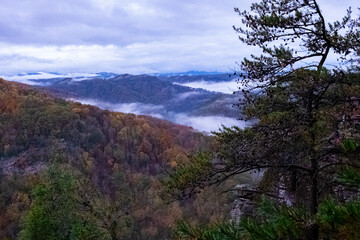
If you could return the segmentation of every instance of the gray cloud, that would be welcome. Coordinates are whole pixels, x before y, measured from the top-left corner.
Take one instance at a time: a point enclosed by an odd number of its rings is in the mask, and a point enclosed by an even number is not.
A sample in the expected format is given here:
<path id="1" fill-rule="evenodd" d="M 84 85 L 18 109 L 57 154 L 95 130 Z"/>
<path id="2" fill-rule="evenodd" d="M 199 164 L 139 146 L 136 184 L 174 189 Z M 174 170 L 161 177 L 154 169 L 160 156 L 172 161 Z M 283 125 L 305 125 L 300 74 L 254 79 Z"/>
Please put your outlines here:
<path id="1" fill-rule="evenodd" d="M 102 45 L 106 44 L 125 45 L 135 42 L 147 42 L 177 36 L 195 36 L 226 33 L 232 32 L 231 26 L 241 22 L 232 9 L 236 6 L 246 10 L 252 1 L 247 0 L 240 2 L 236 0 L 219 1 L 215 0 L 180 1 L 174 0 L 124 0 L 120 1 L 114 0 L 24 0 L 20 1 L 8 0 L 2 0 L 0 10 L 0 28 L 1 32 L 0 40 L 4 42 L 39 44 L 98 44 Z M 339 2 L 334 0 L 330 1 L 321 0 L 320 4 L 324 6 L 325 13 L 334 18 L 342 15 L 339 9 Z M 356 0 L 341 1 L 341 9 L 348 5 L 359 6 Z"/>
<path id="2" fill-rule="evenodd" d="M 226 3 L 217 1 L 177 1 L 153 0 L 149 1 L 141 0 L 134 1 L 128 0 L 117 1 L 113 0 L 64 0 L 60 1 L 38 0 L 25 0 L 21 1 L 5 0 L 1 2 L 0 13 L 2 17 L 0 24 L 1 35 L 0 40 L 4 42 L 38 44 L 54 44 L 58 45 L 75 44 L 114 44 L 123 46 L 135 42 L 145 42 L 158 40 L 167 37 L 190 35 L 194 36 L 211 32 L 215 33 L 224 27 L 229 29 L 236 17 L 231 8 L 236 5 L 236 1 L 232 0 Z M 226 27 L 221 23 L 227 22 Z"/>
<path id="3" fill-rule="evenodd" d="M 3 65 L 0 73 L 28 71 L 90 72 L 103 71 L 111 71 L 122 73 L 174 72 L 191 70 L 220 71 L 226 71 L 236 66 L 235 62 L 252 53 L 257 52 L 252 48 L 244 47 L 237 38 L 236 34 L 232 29 L 232 25 L 240 25 L 241 20 L 232 10 L 236 6 L 246 10 L 253 1 L 247 0 L 240 1 L 236 0 L 219 1 L 215 0 L 182 0 L 63 0 L 59 1 L 51 0 L 2 0 L 0 6 L 0 56 L 10 56 L 8 62 Z M 318 0 L 324 8 L 325 15 L 333 19 L 341 18 L 347 6 L 352 5 L 355 10 L 359 5 L 357 0 L 344 0 L 340 5 L 338 0 Z M 14 53 L 18 58 L 10 57 Z"/>
<path id="4" fill-rule="evenodd" d="M 0 54 L 0 63 L 3 62 L 16 61 L 20 62 L 21 61 L 27 61 L 39 63 L 52 63 L 53 61 L 47 59 L 43 59 L 31 56 L 26 56 L 19 54 Z"/>

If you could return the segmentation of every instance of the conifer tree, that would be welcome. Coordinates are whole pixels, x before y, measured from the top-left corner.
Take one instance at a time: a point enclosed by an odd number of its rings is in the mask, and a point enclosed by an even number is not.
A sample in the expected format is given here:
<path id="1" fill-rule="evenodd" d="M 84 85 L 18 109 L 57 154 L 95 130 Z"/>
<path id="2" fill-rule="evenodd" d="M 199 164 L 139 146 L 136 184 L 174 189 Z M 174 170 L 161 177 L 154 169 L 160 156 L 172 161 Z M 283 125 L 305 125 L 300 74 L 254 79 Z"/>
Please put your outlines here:
<path id="1" fill-rule="evenodd" d="M 355 58 L 360 45 L 359 19 L 352 20 L 350 8 L 341 21 L 327 23 L 317 0 L 263 0 L 259 3 L 252 3 L 250 12 L 234 9 L 241 16 L 244 27 L 233 27 L 240 35 L 239 39 L 247 45 L 260 47 L 264 54 L 244 59 L 240 65 L 239 80 L 242 84 L 243 97 L 238 105 L 246 118 L 255 122 L 251 127 L 243 130 L 235 127 L 227 128 L 216 134 L 219 145 L 214 156 L 193 164 L 178 171 L 170 182 L 170 189 L 180 188 L 188 196 L 207 185 L 218 184 L 235 175 L 255 170 L 263 172 L 262 188 L 248 191 L 252 194 L 257 193 L 273 196 L 274 189 L 278 188 L 280 179 L 284 183 L 286 194 L 280 197 L 290 205 L 303 206 L 306 210 L 304 221 L 306 235 L 305 239 L 319 239 L 319 224 L 315 221 L 320 201 L 328 196 L 337 197 L 342 194 L 341 182 L 336 180 L 336 175 L 347 167 L 360 167 L 359 150 L 360 136 L 359 132 L 360 116 L 360 80 L 358 62 L 351 62 Z M 336 66 L 325 67 L 330 54 L 337 56 L 338 62 Z M 354 150 L 352 154 L 345 150 L 344 146 L 351 146 Z"/>
<path id="2" fill-rule="evenodd" d="M 29 211 L 24 219 L 23 228 L 19 235 L 19 239 L 28 240 L 56 240 L 79 239 L 94 239 L 103 235 L 90 221 L 90 219 L 84 219 L 79 213 L 79 198 L 76 193 L 76 189 L 75 176 L 68 170 L 62 169 L 58 164 L 52 164 L 46 172 L 45 182 L 33 189 L 33 202 Z"/>

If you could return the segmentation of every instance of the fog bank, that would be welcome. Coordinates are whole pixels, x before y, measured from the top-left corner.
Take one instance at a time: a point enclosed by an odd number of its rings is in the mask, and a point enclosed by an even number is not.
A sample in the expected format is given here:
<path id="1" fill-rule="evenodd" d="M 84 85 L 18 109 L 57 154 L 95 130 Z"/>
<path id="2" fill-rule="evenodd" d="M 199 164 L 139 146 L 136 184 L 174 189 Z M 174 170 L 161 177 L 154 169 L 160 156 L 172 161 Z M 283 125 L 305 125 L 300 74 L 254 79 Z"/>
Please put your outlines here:
<path id="1" fill-rule="evenodd" d="M 75 99 L 73 98 L 68 100 L 79 102 L 83 104 L 87 104 L 99 107 L 102 109 L 118 112 L 129 113 L 140 115 L 147 115 L 158 118 L 170 121 L 179 124 L 183 125 L 190 126 L 199 131 L 209 133 L 213 131 L 217 131 L 223 126 L 229 127 L 233 126 L 237 126 L 243 129 L 246 125 L 245 121 L 240 121 L 234 118 L 227 117 L 219 115 L 207 116 L 197 116 L 191 115 L 184 113 L 176 113 L 168 111 L 161 105 L 157 105 L 138 103 L 124 103 L 114 104 L 106 102 L 99 101 L 92 99 Z"/>

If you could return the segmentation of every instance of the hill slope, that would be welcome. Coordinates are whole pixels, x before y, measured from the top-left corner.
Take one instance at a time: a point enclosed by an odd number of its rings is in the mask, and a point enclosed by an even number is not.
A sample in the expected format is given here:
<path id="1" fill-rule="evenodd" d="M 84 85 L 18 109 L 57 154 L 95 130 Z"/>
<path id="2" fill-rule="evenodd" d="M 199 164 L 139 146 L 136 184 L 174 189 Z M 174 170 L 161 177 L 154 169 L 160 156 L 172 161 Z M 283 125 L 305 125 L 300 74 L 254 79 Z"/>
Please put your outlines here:
<path id="1" fill-rule="evenodd" d="M 32 189 L 39 186 L 49 186 L 49 179 L 46 174 L 49 165 L 55 164 L 75 174 L 78 190 L 73 193 L 79 201 L 85 201 L 87 205 L 75 205 L 74 212 L 82 219 L 92 219 L 93 228 L 108 221 L 108 216 L 116 222 L 116 228 L 101 228 L 101 232 L 110 238 L 113 234 L 124 239 L 147 239 L 151 237 L 155 239 L 169 238 L 169 230 L 176 220 L 184 216 L 196 218 L 201 212 L 205 214 L 202 219 L 221 218 L 223 210 L 226 205 L 226 200 L 218 197 L 213 193 L 206 195 L 207 200 L 214 194 L 214 201 L 203 203 L 201 197 L 193 201 L 166 205 L 160 197 L 162 187 L 158 178 L 165 176 L 168 171 L 180 164 L 185 164 L 189 161 L 188 154 L 193 151 L 206 148 L 209 144 L 211 137 L 207 137 L 189 128 L 149 117 L 105 111 L 93 106 L 70 102 L 52 97 L 29 86 L 0 80 L 0 204 L 0 238 L 15 239 L 22 228 L 20 222 L 35 205 Z M 127 214 L 121 217 L 115 217 L 122 211 Z M 217 205 L 222 208 L 210 208 Z M 122 205 L 124 201 L 128 204 Z"/>
<path id="2" fill-rule="evenodd" d="M 221 115 L 231 117 L 237 117 L 237 113 L 236 109 L 232 108 L 232 104 L 236 101 L 234 96 L 226 94 L 191 88 L 174 84 L 172 82 L 160 80 L 158 77 L 146 75 L 133 75 L 125 74 L 109 78 L 95 78 L 81 81 L 77 81 L 70 78 L 61 79 L 54 81 L 47 88 L 56 91 L 61 91 L 68 94 L 70 93 L 80 99 L 88 99 L 115 104 L 122 103 L 138 103 L 156 105 L 160 105 L 164 111 L 157 112 L 165 116 L 164 112 L 184 113 L 197 115 L 197 109 L 207 109 L 207 111 L 202 111 L 202 115 Z M 222 106 L 221 110 L 216 110 L 212 107 L 215 103 Z"/>

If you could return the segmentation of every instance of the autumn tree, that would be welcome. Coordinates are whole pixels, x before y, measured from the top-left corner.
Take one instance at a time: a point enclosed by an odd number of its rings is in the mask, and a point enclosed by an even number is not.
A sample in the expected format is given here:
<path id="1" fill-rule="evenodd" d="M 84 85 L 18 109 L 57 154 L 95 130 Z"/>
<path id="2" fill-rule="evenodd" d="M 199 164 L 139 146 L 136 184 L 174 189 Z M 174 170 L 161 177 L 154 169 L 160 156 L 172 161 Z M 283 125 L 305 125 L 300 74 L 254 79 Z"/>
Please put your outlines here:
<path id="1" fill-rule="evenodd" d="M 244 97 L 240 101 L 239 106 L 246 119 L 255 121 L 251 127 L 243 130 L 235 127 L 227 128 L 216 134 L 219 145 L 215 154 L 201 159 L 175 173 L 168 185 L 172 190 L 180 189 L 185 196 L 190 196 L 206 185 L 218 184 L 235 175 L 256 170 L 265 174 L 258 189 L 249 189 L 243 197 L 253 197 L 257 192 L 284 201 L 289 205 L 302 206 L 307 210 L 303 217 L 305 239 L 319 239 L 319 224 L 315 221 L 320 201 L 329 196 L 336 197 L 349 193 L 343 193 L 342 183 L 336 180 L 336 176 L 346 167 L 360 167 L 358 154 L 349 154 L 343 147 L 351 144 L 355 152 L 359 153 L 360 91 L 360 78 L 357 62 L 352 62 L 360 45 L 360 32 L 358 26 L 359 19 L 352 20 L 350 8 L 341 21 L 327 23 L 317 0 L 264 0 L 259 3 L 252 3 L 250 12 L 234 9 L 242 18 L 243 27 L 233 27 L 240 35 L 240 40 L 250 46 L 257 46 L 264 52 L 259 56 L 252 55 L 250 59 L 246 58 L 240 63 L 239 79 Z M 337 56 L 338 64 L 324 68 L 331 54 Z M 279 182 L 284 184 L 285 196 L 273 193 L 279 191 Z M 304 235 L 298 234 L 298 238 L 302 239 Z M 276 234 L 282 229 L 276 229 Z"/>

